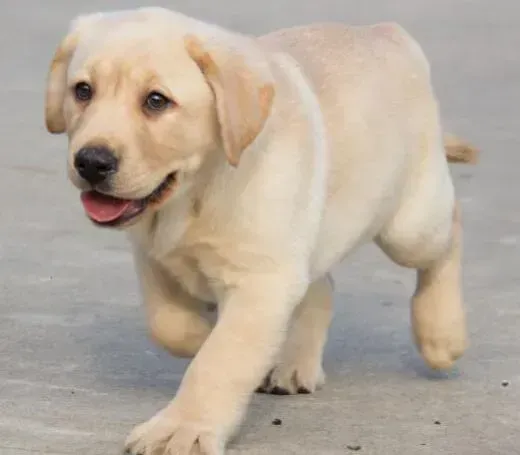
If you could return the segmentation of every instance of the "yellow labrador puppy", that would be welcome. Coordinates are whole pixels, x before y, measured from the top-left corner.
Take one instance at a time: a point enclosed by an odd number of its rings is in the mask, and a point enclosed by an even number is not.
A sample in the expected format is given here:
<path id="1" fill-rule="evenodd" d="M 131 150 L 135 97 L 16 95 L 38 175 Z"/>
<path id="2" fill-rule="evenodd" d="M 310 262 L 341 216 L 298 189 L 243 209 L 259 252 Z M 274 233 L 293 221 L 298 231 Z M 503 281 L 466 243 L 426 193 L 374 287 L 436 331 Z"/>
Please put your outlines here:
<path id="1" fill-rule="evenodd" d="M 465 319 L 461 294 L 461 226 L 447 161 L 474 162 L 476 151 L 454 137 L 444 137 L 426 59 L 418 44 L 395 23 L 358 27 L 330 24 L 286 29 L 258 38 L 239 35 L 159 7 L 83 16 L 74 21 L 51 64 L 46 102 L 46 122 L 49 132 L 69 134 L 69 178 L 80 191 L 86 215 L 98 226 L 124 229 L 131 239 L 148 314 L 151 336 L 176 356 L 194 356 L 174 400 L 156 416 L 133 431 L 126 442 L 127 454 L 220 455 L 240 422 L 255 389 L 277 394 L 310 393 L 323 383 L 322 354 L 332 316 L 330 269 L 357 246 L 374 240 L 395 263 L 417 269 L 417 288 L 412 300 L 412 325 L 418 349 L 431 368 L 448 368 L 466 349 Z M 205 311 L 209 302 L 218 304 L 218 320 L 213 327 Z"/>

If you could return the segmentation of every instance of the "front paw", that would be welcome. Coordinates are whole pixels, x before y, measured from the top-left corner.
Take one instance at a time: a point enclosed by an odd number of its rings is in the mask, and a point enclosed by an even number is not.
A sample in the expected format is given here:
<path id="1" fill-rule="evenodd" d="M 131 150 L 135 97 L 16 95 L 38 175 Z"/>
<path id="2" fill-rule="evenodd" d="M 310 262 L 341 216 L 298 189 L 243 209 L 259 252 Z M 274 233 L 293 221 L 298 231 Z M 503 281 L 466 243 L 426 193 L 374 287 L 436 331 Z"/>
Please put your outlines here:
<path id="1" fill-rule="evenodd" d="M 263 382 L 256 390 L 257 393 L 277 395 L 309 394 L 314 392 L 324 384 L 325 380 L 325 374 L 321 365 L 321 358 L 320 362 L 312 361 L 308 359 L 299 359 L 299 362 L 289 363 L 284 363 L 276 366 L 266 377 Z"/>
<path id="2" fill-rule="evenodd" d="M 224 440 L 212 429 L 200 424 L 183 422 L 177 414 L 167 409 L 158 414 L 148 421 L 136 427 L 127 439 L 125 445 L 125 455 L 224 455 Z"/>

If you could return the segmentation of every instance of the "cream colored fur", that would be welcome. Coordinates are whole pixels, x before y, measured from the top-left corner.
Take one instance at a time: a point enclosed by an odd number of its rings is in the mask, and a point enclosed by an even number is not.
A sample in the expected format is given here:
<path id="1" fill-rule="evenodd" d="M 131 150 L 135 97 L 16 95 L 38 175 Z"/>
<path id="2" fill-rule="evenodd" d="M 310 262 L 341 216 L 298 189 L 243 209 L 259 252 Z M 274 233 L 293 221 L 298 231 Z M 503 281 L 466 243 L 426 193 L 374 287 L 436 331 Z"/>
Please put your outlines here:
<path id="1" fill-rule="evenodd" d="M 359 246 L 374 240 L 395 263 L 418 270 L 417 288 L 412 305 L 412 325 L 417 345 L 426 362 L 433 368 L 449 368 L 466 348 L 465 322 L 460 283 L 461 228 L 448 161 L 474 161 L 476 150 L 449 135 L 446 146 L 426 59 L 418 44 L 399 25 L 383 24 L 361 27 L 327 24 L 285 29 L 259 38 L 245 37 L 160 8 L 87 16 L 76 21 L 55 55 L 49 77 L 46 118 L 50 132 L 68 132 L 71 162 L 79 147 L 100 140 L 117 150 L 123 160 L 110 193 L 117 197 L 142 198 L 151 192 L 169 172 L 178 171 L 178 182 L 167 201 L 146 211 L 139 220 L 126 228 L 134 250 L 152 337 L 175 355 L 193 357 L 175 398 L 160 413 L 133 431 L 125 444 L 130 455 L 220 455 L 242 419 L 254 389 L 278 393 L 312 392 L 323 383 L 322 354 L 332 313 L 331 268 Z M 169 91 L 179 106 L 153 119 L 145 118 L 136 101 L 147 80 Z M 71 84 L 86 77 L 95 81 L 97 98 L 90 107 L 76 105 L 70 93 Z M 218 303 L 218 320 L 213 327 L 206 313 L 206 303 Z M 70 178 L 79 189 L 87 188 L 70 164 Z"/>

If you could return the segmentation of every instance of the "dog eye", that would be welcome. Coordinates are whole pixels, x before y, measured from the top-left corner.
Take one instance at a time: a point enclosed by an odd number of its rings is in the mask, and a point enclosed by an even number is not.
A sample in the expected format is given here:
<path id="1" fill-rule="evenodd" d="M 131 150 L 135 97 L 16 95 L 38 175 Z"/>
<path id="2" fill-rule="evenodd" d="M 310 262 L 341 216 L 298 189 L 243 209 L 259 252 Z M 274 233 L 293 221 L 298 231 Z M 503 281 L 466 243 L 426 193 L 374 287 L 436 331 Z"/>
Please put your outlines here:
<path id="1" fill-rule="evenodd" d="M 145 107 L 150 110 L 155 111 L 161 111 L 165 109 L 171 105 L 172 101 L 165 96 L 160 93 L 156 92 L 151 92 L 147 97 L 145 101 Z"/>
<path id="2" fill-rule="evenodd" d="M 93 93 L 92 87 L 88 84 L 84 82 L 80 82 L 75 85 L 74 89 L 74 93 L 77 100 L 83 102 L 88 101 L 92 99 Z"/>

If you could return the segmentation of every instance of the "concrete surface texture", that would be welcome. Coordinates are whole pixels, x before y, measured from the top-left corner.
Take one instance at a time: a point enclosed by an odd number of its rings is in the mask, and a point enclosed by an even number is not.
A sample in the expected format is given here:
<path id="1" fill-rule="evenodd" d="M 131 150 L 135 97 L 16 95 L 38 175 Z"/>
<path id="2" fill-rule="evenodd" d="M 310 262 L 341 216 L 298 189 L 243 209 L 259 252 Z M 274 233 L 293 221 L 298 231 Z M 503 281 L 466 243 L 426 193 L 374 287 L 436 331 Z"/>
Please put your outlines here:
<path id="1" fill-rule="evenodd" d="M 477 144 L 483 151 L 479 167 L 452 166 L 464 214 L 465 234 L 465 287 L 472 346 L 453 372 L 438 376 L 426 370 L 411 344 L 408 300 L 414 285 L 413 272 L 395 267 L 372 246 L 359 251 L 337 269 L 336 313 L 324 362 L 329 376 L 326 388 L 312 396 L 282 397 L 256 396 L 240 434 L 230 447 L 229 454 L 343 454 L 353 452 L 378 455 L 453 454 L 463 455 L 520 454 L 520 308 L 519 303 L 520 229 L 520 131 L 520 3 L 510 0 L 367 0 L 361 1 L 329 0 L 313 1 L 283 0 L 244 1 L 187 0 L 169 1 L 121 0 L 81 2 L 77 0 L 2 0 L 0 11 L 0 203 L 1 210 L 0 235 L 0 455 L 117 454 L 130 428 L 150 417 L 173 396 L 187 362 L 170 358 L 148 340 L 130 255 L 123 235 L 95 229 L 84 219 L 77 194 L 65 178 L 66 138 L 47 135 L 43 123 L 43 94 L 48 63 L 71 18 L 80 12 L 155 4 L 173 8 L 242 31 L 259 33 L 283 26 L 323 20 L 339 20 L 355 24 L 396 19 L 418 38 L 429 57 L 446 127 Z M 278 417 L 282 425 L 271 424 Z"/>

